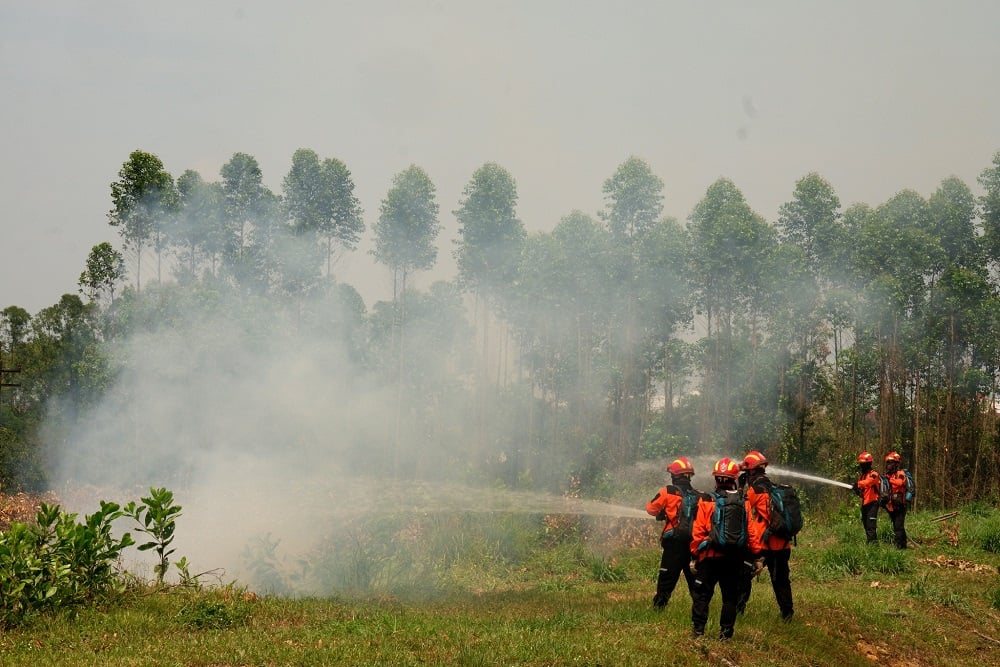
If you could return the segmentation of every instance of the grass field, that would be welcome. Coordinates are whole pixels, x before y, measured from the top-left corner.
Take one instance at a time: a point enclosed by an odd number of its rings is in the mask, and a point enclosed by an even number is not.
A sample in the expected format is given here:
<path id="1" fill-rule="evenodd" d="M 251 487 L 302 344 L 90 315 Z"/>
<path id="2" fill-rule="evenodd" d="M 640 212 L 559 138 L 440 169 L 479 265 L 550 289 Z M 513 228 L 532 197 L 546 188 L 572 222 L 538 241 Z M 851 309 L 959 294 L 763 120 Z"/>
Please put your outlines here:
<path id="1" fill-rule="evenodd" d="M 915 547 L 901 552 L 885 544 L 865 546 L 851 505 L 836 515 L 809 522 L 792 554 L 792 576 L 797 614 L 790 624 L 781 623 L 765 572 L 758 581 L 746 613 L 738 619 L 733 641 L 717 641 L 719 600 L 716 594 L 706 638 L 690 638 L 690 600 L 682 585 L 662 613 L 652 610 L 651 600 L 659 558 L 654 521 L 643 525 L 641 538 L 606 540 L 582 530 L 551 539 L 551 516 L 516 522 L 522 547 L 497 549 L 495 531 L 483 542 L 473 525 L 461 525 L 464 549 L 420 572 L 424 586 L 409 582 L 396 593 L 373 584 L 368 592 L 317 597 L 287 597 L 253 593 L 239 582 L 198 589 L 137 587 L 113 603 L 37 617 L 0 635 L 0 665 L 191 665 L 695 665 L 1000 665 L 1000 512 L 990 507 L 966 508 L 953 520 L 935 522 L 931 513 L 912 513 L 907 524 Z M 425 533 L 423 540 L 439 549 L 448 544 Z M 888 543 L 888 526 L 883 518 L 880 536 Z"/>

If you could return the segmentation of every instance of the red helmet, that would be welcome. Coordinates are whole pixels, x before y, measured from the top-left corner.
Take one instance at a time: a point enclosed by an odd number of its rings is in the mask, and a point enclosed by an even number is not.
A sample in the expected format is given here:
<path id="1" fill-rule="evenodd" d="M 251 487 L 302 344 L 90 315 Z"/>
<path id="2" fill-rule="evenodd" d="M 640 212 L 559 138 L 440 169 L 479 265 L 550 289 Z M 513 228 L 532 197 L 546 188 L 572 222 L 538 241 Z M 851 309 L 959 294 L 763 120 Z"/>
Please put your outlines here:
<path id="1" fill-rule="evenodd" d="M 902 457 L 895 451 L 891 451 L 885 458 L 885 462 L 893 461 L 900 462 Z"/>
<path id="2" fill-rule="evenodd" d="M 690 460 L 686 457 L 678 457 L 667 466 L 667 471 L 673 476 L 677 476 L 685 474 L 694 474 L 693 466 Z"/>
<path id="3" fill-rule="evenodd" d="M 734 480 L 739 476 L 739 466 L 735 462 L 728 458 L 723 458 L 716 463 L 713 469 L 713 476 L 726 478 Z"/>
<path id="4" fill-rule="evenodd" d="M 760 467 L 764 467 L 769 464 L 766 458 L 760 451 L 753 450 L 744 457 L 743 461 L 740 465 L 740 469 L 749 470 Z"/>
<path id="5" fill-rule="evenodd" d="M 871 463 L 874 461 L 873 457 L 870 453 L 866 451 L 862 451 L 857 458 L 857 463 Z"/>

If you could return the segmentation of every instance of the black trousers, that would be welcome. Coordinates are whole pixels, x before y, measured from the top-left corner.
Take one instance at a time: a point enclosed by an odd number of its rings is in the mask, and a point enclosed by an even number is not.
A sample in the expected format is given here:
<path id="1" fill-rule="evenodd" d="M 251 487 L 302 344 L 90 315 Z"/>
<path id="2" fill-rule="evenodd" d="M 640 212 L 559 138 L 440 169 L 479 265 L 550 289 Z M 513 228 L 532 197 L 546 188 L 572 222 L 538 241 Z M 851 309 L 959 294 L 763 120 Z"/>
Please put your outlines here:
<path id="1" fill-rule="evenodd" d="M 877 500 L 870 503 L 861 505 L 861 520 L 865 533 L 867 543 L 877 542 L 877 520 L 879 505 Z"/>
<path id="2" fill-rule="evenodd" d="M 764 557 L 777 603 L 782 617 L 788 619 L 793 615 L 794 609 L 790 578 L 790 569 L 789 565 L 791 550 L 787 549 L 773 551 L 766 551 L 762 553 Z M 745 565 L 741 571 L 737 604 L 737 609 L 742 612 L 748 600 L 752 589 L 753 578 L 749 574 L 749 569 Z"/>
<path id="3" fill-rule="evenodd" d="M 731 638 L 737 615 L 737 601 L 740 590 L 743 568 L 743 557 L 738 555 L 720 557 L 706 558 L 698 564 L 692 592 L 692 626 L 694 631 L 703 633 L 708 619 L 709 607 L 717 584 L 722 595 L 722 607 L 720 615 L 720 634 Z"/>
<path id="4" fill-rule="evenodd" d="M 685 578 L 689 592 L 693 596 L 694 578 L 690 570 L 689 564 L 691 556 L 689 549 L 689 541 L 668 539 L 662 540 L 663 549 L 653 602 L 655 608 L 662 608 L 668 603 L 682 572 Z"/>
<path id="5" fill-rule="evenodd" d="M 894 534 L 894 542 L 896 547 L 900 549 L 906 549 L 908 545 L 908 537 L 905 528 L 906 505 L 892 511 L 887 510 L 892 523 Z"/>

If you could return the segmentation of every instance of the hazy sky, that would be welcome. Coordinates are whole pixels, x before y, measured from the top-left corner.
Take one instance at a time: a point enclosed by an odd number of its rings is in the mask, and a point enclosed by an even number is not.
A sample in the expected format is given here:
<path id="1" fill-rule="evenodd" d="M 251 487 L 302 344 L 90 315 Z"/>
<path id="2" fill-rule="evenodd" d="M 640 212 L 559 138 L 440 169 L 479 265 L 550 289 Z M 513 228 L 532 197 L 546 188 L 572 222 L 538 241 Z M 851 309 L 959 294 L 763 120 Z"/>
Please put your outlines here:
<path id="1" fill-rule="evenodd" d="M 473 171 L 488 160 L 500 163 L 518 179 L 521 216 L 529 231 L 548 230 L 574 208 L 594 214 L 603 206 L 601 185 L 630 154 L 644 158 L 665 182 L 665 213 L 683 220 L 717 177 L 731 178 L 754 209 L 772 221 L 802 175 L 815 170 L 831 182 L 845 206 L 861 201 L 877 205 L 905 187 L 929 196 L 944 178 L 957 175 L 979 195 L 976 179 L 1000 148 L 1000 4 L 994 0 L 946 2 L 928 1 L 747 2 L 595 1 L 316 1 L 32 2 L 0 1 L 0 308 L 17 304 L 34 313 L 72 291 L 92 246 L 119 238 L 107 222 L 111 183 L 132 149 L 156 153 L 175 177 L 190 167 L 211 181 L 236 151 L 254 155 L 276 194 L 298 147 L 341 159 L 353 173 L 368 228 L 362 249 L 343 258 L 336 275 L 359 289 L 368 303 L 391 296 L 389 272 L 366 254 L 379 207 L 393 176 L 414 162 L 425 169 L 437 185 L 443 223 L 438 268 L 423 279 L 452 276 L 453 211 Z"/>

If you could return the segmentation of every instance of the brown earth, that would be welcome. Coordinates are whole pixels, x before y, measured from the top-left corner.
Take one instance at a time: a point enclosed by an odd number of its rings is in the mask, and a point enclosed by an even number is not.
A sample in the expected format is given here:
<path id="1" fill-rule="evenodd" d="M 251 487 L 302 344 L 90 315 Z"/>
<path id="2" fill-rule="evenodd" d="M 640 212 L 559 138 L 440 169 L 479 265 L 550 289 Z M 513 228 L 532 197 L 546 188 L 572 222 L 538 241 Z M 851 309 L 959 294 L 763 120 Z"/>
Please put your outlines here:
<path id="1" fill-rule="evenodd" d="M 0 531 L 5 531 L 9 529 L 12 523 L 26 523 L 33 522 L 42 504 L 55 505 L 60 504 L 60 500 L 52 491 L 38 494 L 20 492 L 12 495 L 0 493 Z"/>

